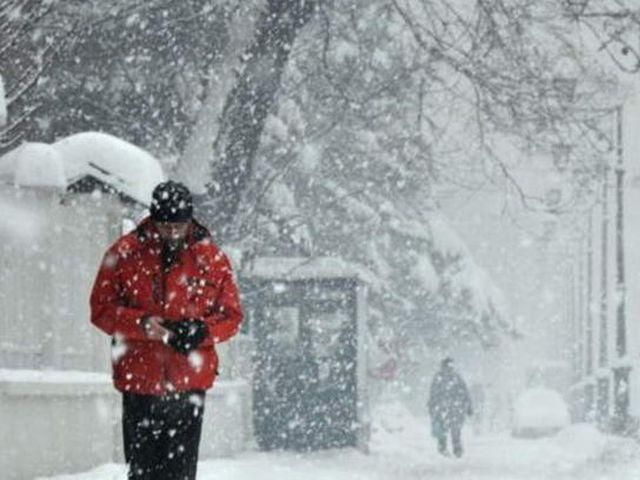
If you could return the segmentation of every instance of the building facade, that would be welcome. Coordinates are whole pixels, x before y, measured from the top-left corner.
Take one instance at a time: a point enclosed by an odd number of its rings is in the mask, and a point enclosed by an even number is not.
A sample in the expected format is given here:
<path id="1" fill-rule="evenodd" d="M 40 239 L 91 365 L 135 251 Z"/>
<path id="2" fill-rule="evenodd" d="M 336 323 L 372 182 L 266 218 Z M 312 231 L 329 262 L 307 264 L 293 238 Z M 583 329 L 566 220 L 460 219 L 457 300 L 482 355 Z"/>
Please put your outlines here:
<path id="1" fill-rule="evenodd" d="M 571 359 L 573 376 L 571 394 L 574 420 L 595 422 L 605 430 L 621 433 L 628 433 L 637 429 L 637 420 L 640 416 L 640 330 L 638 323 L 640 312 L 640 299 L 636 293 L 640 287 L 640 218 L 636 212 L 640 199 L 640 166 L 637 161 L 640 145 L 637 139 L 636 122 L 640 115 L 638 100 L 634 98 L 610 112 L 614 121 L 612 150 L 604 155 L 599 174 L 597 198 L 593 205 L 585 214 L 577 235 L 568 254 L 570 258 L 566 273 L 565 309 L 564 316 L 572 331 Z"/>

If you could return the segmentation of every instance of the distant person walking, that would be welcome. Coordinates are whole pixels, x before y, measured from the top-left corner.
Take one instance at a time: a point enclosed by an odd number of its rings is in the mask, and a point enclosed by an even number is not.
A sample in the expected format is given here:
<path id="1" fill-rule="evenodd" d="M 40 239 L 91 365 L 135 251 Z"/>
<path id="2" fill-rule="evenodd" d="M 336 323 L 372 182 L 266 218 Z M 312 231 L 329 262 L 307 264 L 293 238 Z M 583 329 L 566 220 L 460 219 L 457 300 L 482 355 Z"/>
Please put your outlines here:
<path id="1" fill-rule="evenodd" d="M 92 323 L 112 337 L 113 378 L 116 390 L 122 391 L 124 450 L 129 480 L 195 480 L 206 389 L 211 387 L 218 372 L 218 359 L 214 345 L 236 335 L 243 316 L 229 259 L 214 243 L 208 230 L 192 218 L 192 196 L 184 185 L 169 181 L 154 188 L 149 216 L 132 232 L 119 238 L 107 251 L 94 284 L 90 302 Z"/>
<path id="2" fill-rule="evenodd" d="M 448 455 L 447 444 L 449 435 L 451 438 L 453 454 L 457 457 L 462 457 L 463 451 L 461 433 L 466 417 L 473 414 L 472 404 L 468 389 L 463 379 L 453 366 L 453 359 L 449 357 L 443 359 L 440 366 L 431 383 L 428 406 L 432 427 L 432 434 L 437 440 L 439 452 L 444 455 Z"/>

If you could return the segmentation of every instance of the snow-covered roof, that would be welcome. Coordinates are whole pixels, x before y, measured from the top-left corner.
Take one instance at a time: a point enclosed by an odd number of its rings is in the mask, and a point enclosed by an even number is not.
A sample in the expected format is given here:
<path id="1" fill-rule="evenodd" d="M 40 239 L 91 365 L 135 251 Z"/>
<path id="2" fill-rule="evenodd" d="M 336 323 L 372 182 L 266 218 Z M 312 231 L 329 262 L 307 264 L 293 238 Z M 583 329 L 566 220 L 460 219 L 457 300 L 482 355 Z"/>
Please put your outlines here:
<path id="1" fill-rule="evenodd" d="M 271 279 L 294 280 L 341 278 L 355 277 L 367 282 L 374 280 L 372 273 L 361 267 L 336 257 L 260 257 L 253 260 L 247 267 L 245 274 L 252 277 Z"/>
<path id="2" fill-rule="evenodd" d="M 52 145 L 61 153 L 64 160 L 67 179 L 72 182 L 86 175 L 90 175 L 112 186 L 117 190 L 144 204 L 149 204 L 154 187 L 165 179 L 159 162 L 148 152 L 128 142 L 108 134 L 97 132 L 84 132 L 72 135 L 56 142 Z"/>
<path id="3" fill-rule="evenodd" d="M 58 151 L 50 145 L 45 143 L 28 142 L 21 145 L 0 158 L 0 180 L 24 186 L 36 186 L 65 188 L 67 184 L 62 157 Z"/>
<path id="4" fill-rule="evenodd" d="M 64 188 L 87 176 L 92 177 L 112 187 L 117 191 L 145 205 L 149 203 L 153 188 L 165 178 L 159 162 L 148 152 L 128 142 L 108 134 L 97 132 L 82 132 L 62 139 L 52 144 L 34 143 L 25 143 L 0 158 L 0 181 L 27 186 L 43 186 Z"/>
<path id="5" fill-rule="evenodd" d="M 7 111 L 5 93 L 4 84 L 3 79 L 1 74 L 0 77 L 0 127 L 6 125 L 7 119 Z"/>

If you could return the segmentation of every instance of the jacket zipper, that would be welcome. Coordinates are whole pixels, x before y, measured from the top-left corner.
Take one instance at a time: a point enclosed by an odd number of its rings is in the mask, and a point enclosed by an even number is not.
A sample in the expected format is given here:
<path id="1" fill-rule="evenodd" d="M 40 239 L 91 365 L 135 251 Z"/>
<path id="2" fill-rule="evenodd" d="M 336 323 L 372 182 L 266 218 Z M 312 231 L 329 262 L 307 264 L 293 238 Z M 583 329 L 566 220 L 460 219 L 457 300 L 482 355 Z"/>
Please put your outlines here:
<path id="1" fill-rule="evenodd" d="M 159 297 L 161 310 L 164 318 L 166 307 L 166 286 L 167 278 L 162 258 L 160 258 L 160 274 L 161 278 L 160 282 L 160 293 Z M 162 384 L 163 391 L 166 391 L 169 381 L 167 371 L 167 354 L 165 349 L 161 349 L 161 360 L 163 375 L 163 386 Z"/>

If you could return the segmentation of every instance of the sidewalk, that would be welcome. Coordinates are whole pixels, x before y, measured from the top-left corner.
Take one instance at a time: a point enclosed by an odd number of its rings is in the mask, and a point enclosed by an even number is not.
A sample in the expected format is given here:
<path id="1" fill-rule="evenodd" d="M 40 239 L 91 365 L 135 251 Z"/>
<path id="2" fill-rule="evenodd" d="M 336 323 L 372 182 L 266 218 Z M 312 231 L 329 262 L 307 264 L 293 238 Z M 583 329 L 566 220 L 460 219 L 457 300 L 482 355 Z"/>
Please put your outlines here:
<path id="1" fill-rule="evenodd" d="M 640 448 L 634 441 L 603 435 L 589 425 L 573 425 L 554 437 L 532 440 L 514 439 L 507 435 L 477 436 L 466 435 L 466 455 L 461 459 L 446 458 L 435 454 L 435 446 L 428 434 L 426 419 L 411 418 L 393 405 L 375 420 L 370 453 L 366 454 L 352 449 L 299 454 L 286 452 L 248 452 L 235 457 L 200 462 L 198 480 L 369 480 L 413 480 L 436 479 L 465 480 L 567 480 L 575 479 L 596 480 L 628 480 L 640 478 Z M 85 474 L 52 477 L 47 480 L 125 480 L 124 465 L 106 465 Z"/>

